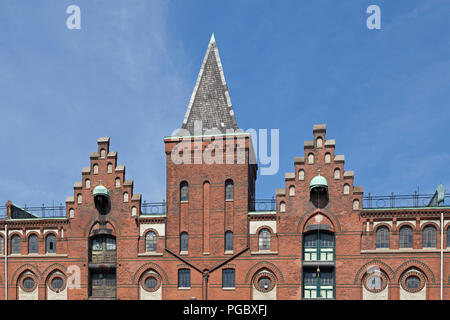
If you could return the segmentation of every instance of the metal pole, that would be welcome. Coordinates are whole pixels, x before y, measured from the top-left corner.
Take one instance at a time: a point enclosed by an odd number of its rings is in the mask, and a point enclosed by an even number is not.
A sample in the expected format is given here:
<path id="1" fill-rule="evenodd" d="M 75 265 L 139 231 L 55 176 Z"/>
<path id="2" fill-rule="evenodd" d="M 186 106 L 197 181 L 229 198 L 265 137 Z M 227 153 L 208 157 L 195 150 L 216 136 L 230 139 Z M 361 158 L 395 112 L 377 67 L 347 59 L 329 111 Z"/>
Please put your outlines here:
<path id="1" fill-rule="evenodd" d="M 5 262 L 5 300 L 8 300 L 8 290 L 7 292 L 8 286 L 8 274 L 7 265 L 8 247 L 8 240 L 7 225 L 5 222 L 5 238 L 4 236 L 5 242 L 4 252 Z"/>
<path id="2" fill-rule="evenodd" d="M 440 246 L 441 256 L 441 263 L 440 268 L 441 266 L 440 273 L 440 299 L 443 300 L 443 242 L 444 218 L 444 214 L 445 213 L 441 212 L 441 242 Z"/>

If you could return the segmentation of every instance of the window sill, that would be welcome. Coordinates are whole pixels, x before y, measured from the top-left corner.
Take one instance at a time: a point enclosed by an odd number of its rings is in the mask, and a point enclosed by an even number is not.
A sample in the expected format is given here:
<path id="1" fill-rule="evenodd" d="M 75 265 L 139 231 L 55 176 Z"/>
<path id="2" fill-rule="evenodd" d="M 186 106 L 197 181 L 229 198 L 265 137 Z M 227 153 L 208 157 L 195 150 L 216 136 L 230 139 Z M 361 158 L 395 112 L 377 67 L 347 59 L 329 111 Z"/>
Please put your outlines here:
<path id="1" fill-rule="evenodd" d="M 234 251 L 232 250 L 227 250 L 223 253 L 226 255 L 232 255 Z"/>
<path id="2" fill-rule="evenodd" d="M 144 253 L 138 253 L 138 257 L 149 256 L 163 256 L 163 253 L 153 252 L 146 252 Z"/>
<path id="3" fill-rule="evenodd" d="M 234 202 L 234 199 L 225 199 L 226 202 Z"/>
<path id="4" fill-rule="evenodd" d="M 222 290 L 229 291 L 233 291 L 237 288 L 233 287 L 223 287 Z"/>
<path id="5" fill-rule="evenodd" d="M 188 255 L 188 251 L 180 251 L 180 255 Z"/>
<path id="6" fill-rule="evenodd" d="M 262 250 L 261 251 L 251 252 L 251 255 L 277 255 L 278 253 L 278 251 Z"/>
<path id="7" fill-rule="evenodd" d="M 178 287 L 178 290 L 189 290 L 192 288 L 190 287 Z"/>

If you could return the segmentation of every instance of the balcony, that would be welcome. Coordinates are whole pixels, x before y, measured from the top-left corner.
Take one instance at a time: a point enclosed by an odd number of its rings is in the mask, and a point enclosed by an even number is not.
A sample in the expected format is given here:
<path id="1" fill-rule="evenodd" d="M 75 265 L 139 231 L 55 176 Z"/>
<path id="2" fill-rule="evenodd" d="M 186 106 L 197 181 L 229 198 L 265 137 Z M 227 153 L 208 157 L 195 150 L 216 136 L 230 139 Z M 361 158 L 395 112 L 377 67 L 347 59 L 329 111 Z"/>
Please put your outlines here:
<path id="1" fill-rule="evenodd" d="M 373 196 L 369 193 L 366 197 L 363 198 L 363 209 L 373 209 L 406 208 L 422 208 L 429 207 L 427 208 L 438 207 L 450 207 L 450 193 L 444 193 L 438 194 L 437 192 L 434 194 L 419 194 L 418 192 L 414 192 L 414 194 L 410 195 L 397 195 L 393 193 L 388 196 Z"/>
<path id="2" fill-rule="evenodd" d="M 58 206 L 53 205 L 51 206 L 46 206 L 43 204 L 39 207 L 27 207 L 26 204 L 23 208 L 14 204 L 10 204 L 11 212 L 11 219 L 28 219 L 51 218 L 66 218 L 66 207 L 61 204 Z M 0 206 L 0 219 L 7 219 L 7 206 Z"/>

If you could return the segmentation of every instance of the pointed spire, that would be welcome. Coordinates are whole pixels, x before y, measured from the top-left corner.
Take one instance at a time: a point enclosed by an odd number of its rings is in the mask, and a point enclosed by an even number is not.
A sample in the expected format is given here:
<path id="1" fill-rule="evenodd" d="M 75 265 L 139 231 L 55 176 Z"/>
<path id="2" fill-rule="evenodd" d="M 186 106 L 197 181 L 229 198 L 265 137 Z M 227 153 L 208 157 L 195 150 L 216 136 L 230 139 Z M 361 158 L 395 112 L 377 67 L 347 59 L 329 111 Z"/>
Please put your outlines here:
<path id="1" fill-rule="evenodd" d="M 237 125 L 221 62 L 214 34 L 213 32 L 210 40 L 189 104 L 182 126 L 182 128 L 188 130 L 192 136 L 194 133 L 194 122 L 201 121 L 201 125 L 203 130 L 216 128 L 225 134 L 226 129 L 239 129 Z"/>

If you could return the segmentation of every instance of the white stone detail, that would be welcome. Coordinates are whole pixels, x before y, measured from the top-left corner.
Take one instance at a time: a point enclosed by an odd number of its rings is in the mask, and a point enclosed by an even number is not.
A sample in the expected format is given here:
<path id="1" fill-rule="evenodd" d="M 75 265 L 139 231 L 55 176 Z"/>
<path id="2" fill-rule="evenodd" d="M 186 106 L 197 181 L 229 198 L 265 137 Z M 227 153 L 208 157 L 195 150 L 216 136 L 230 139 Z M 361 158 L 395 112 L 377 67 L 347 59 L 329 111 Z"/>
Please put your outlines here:
<path id="1" fill-rule="evenodd" d="M 276 221 L 274 220 L 272 221 L 250 221 L 250 234 L 256 234 L 256 231 L 261 227 L 262 227 L 266 226 L 271 228 L 274 234 L 275 232 L 276 234 Z"/>

